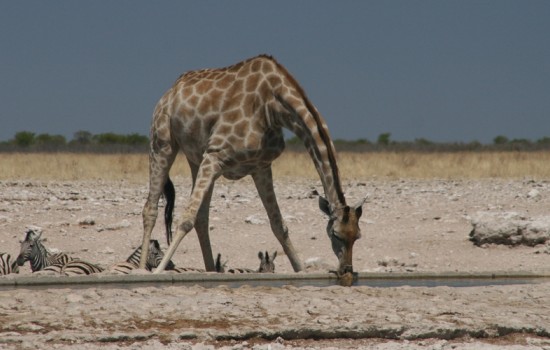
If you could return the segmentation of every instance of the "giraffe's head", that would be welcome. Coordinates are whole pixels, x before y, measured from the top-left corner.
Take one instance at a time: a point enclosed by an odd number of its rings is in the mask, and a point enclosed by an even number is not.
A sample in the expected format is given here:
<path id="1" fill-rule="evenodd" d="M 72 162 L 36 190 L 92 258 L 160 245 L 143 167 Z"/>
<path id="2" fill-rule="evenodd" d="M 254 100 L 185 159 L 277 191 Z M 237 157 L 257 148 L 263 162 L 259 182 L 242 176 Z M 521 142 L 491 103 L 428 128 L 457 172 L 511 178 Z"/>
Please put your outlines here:
<path id="1" fill-rule="evenodd" d="M 353 264 L 352 260 L 353 254 L 353 245 L 361 236 L 359 225 L 359 220 L 362 213 L 362 207 L 364 200 L 354 207 L 346 206 L 334 208 L 325 198 L 319 195 L 319 206 L 322 211 L 329 216 L 329 221 L 327 227 L 327 233 L 331 241 L 333 251 L 338 258 L 339 264 L 337 274 L 341 276 L 347 273 L 353 273 Z"/>

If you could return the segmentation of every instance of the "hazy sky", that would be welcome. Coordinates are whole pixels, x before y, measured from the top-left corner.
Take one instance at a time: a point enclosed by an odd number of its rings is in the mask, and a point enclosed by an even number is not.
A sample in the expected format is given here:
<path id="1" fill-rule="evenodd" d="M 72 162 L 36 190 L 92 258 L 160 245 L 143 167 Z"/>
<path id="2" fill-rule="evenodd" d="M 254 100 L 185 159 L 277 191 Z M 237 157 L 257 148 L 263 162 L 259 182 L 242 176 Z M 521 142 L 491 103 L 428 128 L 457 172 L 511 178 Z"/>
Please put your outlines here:
<path id="1" fill-rule="evenodd" d="M 140 0 L 94 1 L 41 1 L 0 1 L 0 140 L 10 140 L 16 132 L 25 130 L 39 133 L 62 134 L 71 139 L 75 131 L 134 133 L 148 135 L 152 112 L 157 101 L 181 73 L 194 69 L 226 66 L 261 53 L 271 54 L 295 76 L 328 123 L 333 138 L 375 140 L 380 133 L 390 132 L 394 140 L 472 141 L 491 142 L 496 135 L 534 140 L 550 135 L 550 1 L 519 0 L 469 1 L 307 1 L 303 0 L 251 1 L 147 1 Z"/>

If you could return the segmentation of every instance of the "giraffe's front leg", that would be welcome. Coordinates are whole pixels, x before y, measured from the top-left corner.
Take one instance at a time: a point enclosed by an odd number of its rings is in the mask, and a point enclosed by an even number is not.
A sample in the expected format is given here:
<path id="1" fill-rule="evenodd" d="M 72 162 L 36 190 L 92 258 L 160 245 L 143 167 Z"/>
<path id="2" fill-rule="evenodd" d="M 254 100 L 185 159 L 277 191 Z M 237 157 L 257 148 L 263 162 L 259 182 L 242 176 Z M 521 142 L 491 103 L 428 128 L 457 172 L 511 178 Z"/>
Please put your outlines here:
<path id="1" fill-rule="evenodd" d="M 288 229 L 284 223 L 276 198 L 274 190 L 271 167 L 265 167 L 267 168 L 258 169 L 252 176 L 262 202 L 267 212 L 271 227 L 274 234 L 282 246 L 285 253 L 289 259 L 292 266 L 295 272 L 298 272 L 302 270 L 302 264 L 288 234 Z"/>
<path id="2" fill-rule="evenodd" d="M 181 241 L 194 226 L 197 219 L 198 213 L 201 206 L 205 202 L 206 211 L 209 204 L 210 192 L 214 182 L 221 173 L 221 167 L 215 154 L 207 154 L 202 161 L 198 171 L 189 202 L 182 216 L 182 218 L 177 228 L 176 234 L 161 262 L 154 273 L 158 273 L 163 271 L 168 263 L 171 259 Z M 204 254 L 205 250 L 202 246 L 205 241 L 200 243 Z M 207 251 L 211 252 L 211 247 Z M 211 256 L 212 264 L 213 266 L 213 259 Z M 208 260 L 205 256 L 205 262 Z M 208 245 L 210 245 L 208 240 Z"/>

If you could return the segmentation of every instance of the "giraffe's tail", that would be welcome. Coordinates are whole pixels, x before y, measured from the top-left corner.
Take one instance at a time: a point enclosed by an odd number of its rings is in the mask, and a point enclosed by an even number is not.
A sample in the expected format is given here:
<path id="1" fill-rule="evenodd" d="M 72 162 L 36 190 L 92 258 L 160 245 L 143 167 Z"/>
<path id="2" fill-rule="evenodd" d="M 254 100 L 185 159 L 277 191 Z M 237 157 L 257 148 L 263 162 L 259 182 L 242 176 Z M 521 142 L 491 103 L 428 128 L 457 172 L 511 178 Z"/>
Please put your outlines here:
<path id="1" fill-rule="evenodd" d="M 172 229 L 173 213 L 175 201 L 175 189 L 173 184 L 170 178 L 168 177 L 164 186 L 163 193 L 166 201 L 164 217 L 165 221 L 166 232 L 167 244 L 170 245 L 172 238 Z"/>

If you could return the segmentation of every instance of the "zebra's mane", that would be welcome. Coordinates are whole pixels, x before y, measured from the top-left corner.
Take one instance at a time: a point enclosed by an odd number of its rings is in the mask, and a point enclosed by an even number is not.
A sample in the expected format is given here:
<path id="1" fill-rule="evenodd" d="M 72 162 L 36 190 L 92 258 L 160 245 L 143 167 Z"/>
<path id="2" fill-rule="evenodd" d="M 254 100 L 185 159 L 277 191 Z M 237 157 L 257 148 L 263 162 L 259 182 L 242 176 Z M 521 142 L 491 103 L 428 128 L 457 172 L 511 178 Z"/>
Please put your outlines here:
<path id="1" fill-rule="evenodd" d="M 25 241 L 29 241 L 34 240 L 39 241 L 40 239 L 40 234 L 38 234 L 32 229 L 28 229 L 26 232 Z"/>
<path id="2" fill-rule="evenodd" d="M 37 247 L 44 252 L 47 257 L 53 253 L 46 247 L 42 244 L 41 235 L 41 233 L 37 234 L 35 230 L 29 228 L 26 233 L 26 236 L 24 242 L 29 242 L 34 241 Z"/>

